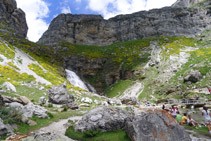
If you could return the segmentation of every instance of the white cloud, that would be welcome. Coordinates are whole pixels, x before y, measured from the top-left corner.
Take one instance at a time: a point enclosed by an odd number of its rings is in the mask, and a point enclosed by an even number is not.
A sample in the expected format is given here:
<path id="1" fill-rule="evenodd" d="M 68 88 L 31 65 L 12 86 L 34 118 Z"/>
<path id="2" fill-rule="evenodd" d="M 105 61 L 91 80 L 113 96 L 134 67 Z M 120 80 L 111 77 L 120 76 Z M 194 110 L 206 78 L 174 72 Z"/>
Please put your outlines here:
<path id="1" fill-rule="evenodd" d="M 74 0 L 78 3 L 81 3 L 81 0 Z"/>
<path id="2" fill-rule="evenodd" d="M 48 17 L 49 11 L 49 7 L 48 9 L 49 4 L 48 4 L 43 0 L 16 0 L 17 2 L 18 7 L 22 9 L 26 14 L 26 18 L 29 29 L 28 32 L 28 36 L 29 40 L 36 42 L 41 37 L 43 33 L 47 30 L 48 26 L 47 22 L 43 20 L 43 18 Z"/>
<path id="3" fill-rule="evenodd" d="M 68 14 L 66 13 L 71 13 L 71 11 L 69 6 L 65 7 L 62 7 L 61 9 L 61 13 Z"/>
<path id="4" fill-rule="evenodd" d="M 88 0 L 88 4 L 87 8 L 94 11 L 98 12 L 104 16 L 104 18 L 108 19 L 108 18 L 121 14 L 128 14 L 139 11 L 143 10 L 147 10 L 155 8 L 160 8 L 165 6 L 169 6 L 173 4 L 176 0 L 138 0 Z"/>

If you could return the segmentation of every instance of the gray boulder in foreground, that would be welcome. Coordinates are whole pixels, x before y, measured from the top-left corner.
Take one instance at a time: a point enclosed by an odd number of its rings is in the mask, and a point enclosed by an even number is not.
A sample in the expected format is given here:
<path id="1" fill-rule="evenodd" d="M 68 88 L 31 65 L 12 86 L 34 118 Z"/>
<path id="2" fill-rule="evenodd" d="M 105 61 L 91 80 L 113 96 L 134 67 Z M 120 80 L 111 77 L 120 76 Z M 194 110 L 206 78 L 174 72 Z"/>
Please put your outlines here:
<path id="1" fill-rule="evenodd" d="M 186 133 L 185 129 L 181 126 L 165 111 L 161 111 L 157 110 L 158 111 L 151 111 L 146 113 L 142 113 L 142 115 L 135 117 L 133 121 L 129 122 L 127 122 L 126 129 L 127 134 L 132 141 L 191 141 L 190 135 Z"/>
<path id="2" fill-rule="evenodd" d="M 118 108 L 110 107 L 98 107 L 95 109 L 91 110 L 88 114 L 84 115 L 80 121 L 78 123 L 75 128 L 75 131 L 82 132 L 89 130 L 100 130 L 103 132 L 111 131 L 119 129 L 124 129 L 127 121 L 132 121 L 133 115 L 130 113 L 126 111 L 122 110 Z"/>
<path id="3" fill-rule="evenodd" d="M 74 99 L 73 95 L 69 95 L 67 92 L 67 89 L 65 84 L 63 84 L 56 86 L 52 86 L 49 90 L 48 92 L 49 102 L 51 102 L 55 104 L 64 104 L 71 103 L 75 100 Z"/>

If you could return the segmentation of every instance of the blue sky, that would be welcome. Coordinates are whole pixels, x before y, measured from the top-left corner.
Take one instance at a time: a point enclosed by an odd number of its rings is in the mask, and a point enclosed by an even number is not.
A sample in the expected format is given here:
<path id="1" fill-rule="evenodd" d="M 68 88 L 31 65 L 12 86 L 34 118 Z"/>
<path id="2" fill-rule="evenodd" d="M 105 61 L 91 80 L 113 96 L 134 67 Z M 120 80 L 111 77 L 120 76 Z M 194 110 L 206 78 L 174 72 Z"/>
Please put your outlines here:
<path id="1" fill-rule="evenodd" d="M 42 35 L 47 29 L 49 25 L 53 18 L 54 18 L 59 14 L 63 13 L 80 14 L 100 14 L 106 19 L 113 17 L 120 14 L 128 14 L 144 10 L 149 10 L 155 8 L 159 8 L 172 5 L 177 0 L 16 0 L 17 2 L 18 7 L 22 9 L 26 13 L 26 17 L 29 29 L 28 34 L 28 39 L 35 42 L 39 40 L 39 39 Z"/>

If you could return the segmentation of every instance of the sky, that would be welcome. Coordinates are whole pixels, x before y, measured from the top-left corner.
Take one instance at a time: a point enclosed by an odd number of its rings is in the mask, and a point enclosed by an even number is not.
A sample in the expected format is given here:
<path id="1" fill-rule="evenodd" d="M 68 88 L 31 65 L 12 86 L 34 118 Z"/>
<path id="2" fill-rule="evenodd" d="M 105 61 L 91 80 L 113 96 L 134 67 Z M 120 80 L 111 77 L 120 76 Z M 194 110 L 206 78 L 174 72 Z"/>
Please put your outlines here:
<path id="1" fill-rule="evenodd" d="M 130 14 L 138 11 L 147 10 L 169 6 L 170 6 L 177 1 L 175 0 L 16 0 L 17 2 L 18 7 L 22 9 L 26 14 L 26 18 L 27 22 L 29 28 L 27 38 L 28 36 L 28 39 L 35 42 L 39 40 L 43 33 L 47 30 L 50 23 L 56 16 L 62 13 L 81 14 L 98 14 L 102 15 L 105 19 L 108 19 L 117 15 L 122 14 Z"/>

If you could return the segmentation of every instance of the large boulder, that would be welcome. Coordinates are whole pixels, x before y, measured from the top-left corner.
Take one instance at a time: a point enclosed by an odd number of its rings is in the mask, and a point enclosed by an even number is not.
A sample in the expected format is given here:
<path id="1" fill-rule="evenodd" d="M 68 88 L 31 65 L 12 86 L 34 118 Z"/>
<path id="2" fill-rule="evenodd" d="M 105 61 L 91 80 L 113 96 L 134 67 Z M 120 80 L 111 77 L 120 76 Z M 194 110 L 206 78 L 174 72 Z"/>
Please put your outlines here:
<path id="1" fill-rule="evenodd" d="M 47 133 L 35 133 L 34 136 L 30 136 L 24 139 L 21 140 L 23 141 L 71 141 L 73 140 L 63 135 L 61 135 L 49 132 L 45 132 Z"/>
<path id="2" fill-rule="evenodd" d="M 0 139 L 3 135 L 7 135 L 8 136 L 13 134 L 12 128 L 8 125 L 5 125 L 2 120 L 1 118 L 0 121 Z"/>
<path id="3" fill-rule="evenodd" d="M 202 80 L 202 74 L 197 70 L 192 70 L 189 75 L 188 75 L 184 78 L 184 82 L 188 82 L 189 81 L 193 83 L 195 83 L 199 81 L 201 78 Z"/>
<path id="4" fill-rule="evenodd" d="M 46 118 L 48 117 L 47 110 L 43 107 L 36 105 L 35 105 L 32 103 L 30 103 L 24 106 L 22 104 L 15 102 L 11 103 L 10 102 L 9 106 L 14 108 L 22 113 L 23 117 L 30 118 L 34 116 L 36 116 L 40 118 Z"/>
<path id="5" fill-rule="evenodd" d="M 48 92 L 49 102 L 51 102 L 55 104 L 63 104 L 72 103 L 74 100 L 74 96 L 72 95 L 70 95 L 67 93 L 67 89 L 65 84 L 63 84 L 56 86 L 52 86 L 49 90 Z"/>
<path id="6" fill-rule="evenodd" d="M 7 88 L 7 90 L 11 91 L 16 92 L 16 89 L 14 85 L 9 82 L 4 82 L 2 86 L 6 88 Z"/>
<path id="7" fill-rule="evenodd" d="M 28 98 L 24 96 L 21 96 L 17 99 L 20 100 L 22 104 L 26 105 L 31 102 Z"/>
<path id="8" fill-rule="evenodd" d="M 127 121 L 131 121 L 133 117 L 134 116 L 130 113 L 126 111 L 122 110 L 118 108 L 110 107 L 98 107 L 98 108 L 91 110 L 88 114 L 84 115 L 80 121 L 78 123 L 75 128 L 76 131 L 82 132 L 90 130 L 101 130 L 102 132 L 111 131 L 119 129 L 124 129 Z"/>
<path id="9" fill-rule="evenodd" d="M 127 134 L 130 138 L 133 141 L 180 141 L 191 141 L 189 134 L 187 134 L 184 128 L 177 123 L 175 119 L 174 119 L 165 111 L 158 110 L 156 111 L 151 111 L 147 112 L 135 117 L 133 121 L 128 121 L 126 125 L 126 130 Z"/>

